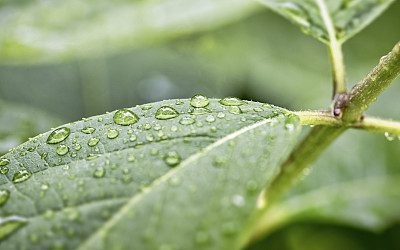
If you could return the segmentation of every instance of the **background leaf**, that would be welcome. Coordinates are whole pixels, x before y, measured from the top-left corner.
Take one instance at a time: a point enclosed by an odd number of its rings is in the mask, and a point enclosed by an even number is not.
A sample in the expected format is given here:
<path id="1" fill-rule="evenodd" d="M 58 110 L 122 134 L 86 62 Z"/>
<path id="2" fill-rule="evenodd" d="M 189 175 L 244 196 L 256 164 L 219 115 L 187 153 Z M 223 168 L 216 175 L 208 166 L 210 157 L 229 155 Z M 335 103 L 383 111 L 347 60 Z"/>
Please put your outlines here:
<path id="1" fill-rule="evenodd" d="M 326 43 L 330 43 L 329 28 L 333 28 L 337 39 L 340 41 L 345 41 L 365 27 L 382 13 L 394 0 L 365 0 L 361 1 L 357 0 L 306 0 L 292 0 L 288 1 L 284 0 L 257 0 L 291 21 L 300 27 L 304 33 L 308 33 L 320 40 Z M 333 26 L 322 16 L 325 9 L 329 15 L 329 19 Z"/>
<path id="2" fill-rule="evenodd" d="M 2 235 L 2 246 L 8 249 L 28 247 L 32 249 L 47 249 L 52 247 L 109 249 L 110 246 L 123 248 L 152 249 L 166 247 L 180 247 L 191 250 L 196 245 L 206 245 L 211 249 L 235 249 L 238 243 L 233 240 L 255 207 L 259 192 L 277 172 L 277 167 L 291 149 L 300 129 L 298 119 L 285 110 L 260 103 L 239 101 L 238 106 L 226 106 L 213 99 L 206 108 L 195 108 L 189 104 L 189 100 L 172 100 L 149 104 L 90 118 L 63 126 L 53 131 L 38 136 L 1 158 L 2 169 L 8 168 L 6 173 L 0 175 L 0 186 L 2 198 L 0 229 L 10 234 Z M 133 111 L 138 118 L 126 118 L 122 123 L 137 121 L 125 126 L 120 125 L 117 113 Z M 179 113 L 169 112 L 170 119 L 156 119 L 160 114 L 159 109 L 168 105 Z M 187 112 L 192 108 L 192 116 Z M 87 239 L 86 245 L 81 244 Z"/>

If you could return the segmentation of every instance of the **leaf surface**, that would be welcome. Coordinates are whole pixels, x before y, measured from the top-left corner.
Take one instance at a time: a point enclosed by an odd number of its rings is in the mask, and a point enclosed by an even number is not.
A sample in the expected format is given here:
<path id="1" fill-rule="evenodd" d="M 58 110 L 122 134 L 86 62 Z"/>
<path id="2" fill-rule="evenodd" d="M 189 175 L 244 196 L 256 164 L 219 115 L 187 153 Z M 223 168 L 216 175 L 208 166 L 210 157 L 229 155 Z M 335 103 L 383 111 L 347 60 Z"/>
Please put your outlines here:
<path id="1" fill-rule="evenodd" d="M 233 249 L 237 247 L 235 239 L 248 216 L 255 208 L 259 192 L 276 174 L 278 166 L 295 142 L 300 128 L 297 117 L 280 108 L 253 102 L 245 102 L 234 99 L 226 99 L 225 106 L 212 98 L 207 106 L 203 99 L 189 105 L 189 100 L 170 100 L 126 109 L 68 124 L 34 138 L 1 158 L 3 166 L 8 168 L 8 172 L 0 175 L 0 196 L 5 200 L 0 208 L 0 228 L 3 233 L 0 244 L 6 249 L 24 248 L 35 249 L 45 249 L 61 247 L 69 249 L 108 249 L 112 248 L 135 249 L 152 249 L 167 248 L 194 249 L 201 246 L 210 249 Z"/>
<path id="2" fill-rule="evenodd" d="M 257 0 L 291 21 L 300 27 L 304 33 L 310 34 L 324 43 L 329 43 L 334 39 L 343 42 L 361 30 L 381 14 L 394 1 L 392 0 L 334 0 Z"/>

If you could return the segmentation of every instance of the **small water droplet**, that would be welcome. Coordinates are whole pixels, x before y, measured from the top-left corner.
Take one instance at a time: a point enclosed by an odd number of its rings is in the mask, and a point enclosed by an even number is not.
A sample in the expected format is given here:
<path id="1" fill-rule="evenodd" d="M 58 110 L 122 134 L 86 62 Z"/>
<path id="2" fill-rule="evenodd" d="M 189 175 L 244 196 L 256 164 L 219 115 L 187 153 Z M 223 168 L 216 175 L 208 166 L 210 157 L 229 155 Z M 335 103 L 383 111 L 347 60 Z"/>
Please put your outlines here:
<path id="1" fill-rule="evenodd" d="M 152 127 L 152 125 L 148 123 L 147 122 L 144 126 L 145 131 L 146 130 L 150 130 Z"/>
<path id="2" fill-rule="evenodd" d="M 100 140 L 101 139 L 97 138 L 93 137 L 95 138 L 90 138 L 88 142 L 88 145 L 92 147 L 96 145 L 97 145 Z"/>
<path id="3" fill-rule="evenodd" d="M 246 104 L 246 102 L 236 97 L 226 97 L 222 99 L 218 102 L 221 103 L 222 105 L 229 106 L 238 106 Z"/>
<path id="4" fill-rule="evenodd" d="M 272 105 L 268 104 L 269 103 L 264 103 L 262 106 L 266 108 L 270 108 L 269 109 L 273 108 Z"/>
<path id="5" fill-rule="evenodd" d="M 144 107 L 143 105 L 141 109 L 144 110 L 148 110 L 152 108 L 152 106 L 150 105 L 144 105 Z"/>
<path id="6" fill-rule="evenodd" d="M 211 123 L 215 121 L 215 117 L 211 115 L 208 115 L 205 120 L 206 120 L 206 121 Z"/>
<path id="7" fill-rule="evenodd" d="M 221 112 L 220 111 L 217 115 L 217 117 L 221 119 L 225 117 L 225 114 Z"/>
<path id="8" fill-rule="evenodd" d="M 49 153 L 45 152 L 41 155 L 41 159 L 45 159 L 48 155 L 48 154 Z"/>
<path id="9" fill-rule="evenodd" d="M 160 152 L 159 151 L 158 149 L 151 149 L 151 155 L 156 155 Z"/>
<path id="10" fill-rule="evenodd" d="M 156 124 L 154 127 L 154 130 L 157 131 L 161 130 L 162 126 L 160 124 Z"/>
<path id="11" fill-rule="evenodd" d="M 118 137 L 119 133 L 116 129 L 109 129 L 107 133 L 107 137 L 110 139 L 114 139 L 114 138 Z"/>
<path id="12" fill-rule="evenodd" d="M 155 118 L 162 120 L 171 119 L 176 117 L 180 115 L 179 114 L 176 110 L 171 107 L 167 106 L 162 106 L 156 111 Z"/>
<path id="13" fill-rule="evenodd" d="M 81 145 L 78 143 L 77 142 L 74 146 L 74 149 L 78 151 L 79 150 L 81 149 Z"/>
<path id="14" fill-rule="evenodd" d="M 208 104 L 209 106 L 209 101 L 207 97 L 203 95 L 199 94 L 194 96 L 193 96 L 190 101 L 190 105 L 196 108 L 202 108 L 207 106 Z"/>
<path id="15" fill-rule="evenodd" d="M 172 151 L 168 152 L 166 156 L 164 158 L 165 163 L 170 166 L 173 167 L 179 164 L 181 160 L 180 156 L 179 155 L 176 151 Z"/>
<path id="16" fill-rule="evenodd" d="M 0 206 L 2 206 L 6 203 L 9 198 L 10 194 L 10 191 L 6 189 L 0 189 Z"/>
<path id="17" fill-rule="evenodd" d="M 98 119 L 98 122 L 102 122 L 103 120 L 102 116 L 101 118 L 100 116 Z"/>
<path id="18" fill-rule="evenodd" d="M 36 150 L 36 148 L 35 147 L 31 147 L 27 149 L 27 151 L 32 152 Z"/>
<path id="19" fill-rule="evenodd" d="M 9 164 L 10 162 L 10 160 L 6 158 L 2 158 L 1 160 L 0 158 L 0 166 L 4 166 Z"/>
<path id="20" fill-rule="evenodd" d="M 123 125 L 125 126 L 133 124 L 139 121 L 139 119 L 137 115 L 131 111 L 126 109 L 120 109 L 122 110 L 118 110 L 114 115 L 113 118 L 116 124 Z"/>
<path id="21" fill-rule="evenodd" d="M 211 113 L 211 111 L 209 109 L 205 108 L 195 108 L 190 110 L 189 109 L 189 113 L 193 115 L 201 115 Z"/>
<path id="22" fill-rule="evenodd" d="M 212 132 L 216 132 L 217 131 L 217 127 L 213 126 L 211 127 L 210 128 L 211 133 Z"/>
<path id="23" fill-rule="evenodd" d="M 232 198 L 232 202 L 235 206 L 240 207 L 244 206 L 245 205 L 245 201 L 243 196 L 239 195 L 234 195 Z"/>
<path id="24" fill-rule="evenodd" d="M 253 193 L 253 192 L 257 191 L 258 185 L 258 183 L 254 180 L 249 180 L 246 184 L 246 189 L 249 193 Z"/>
<path id="25" fill-rule="evenodd" d="M 93 175 L 94 177 L 98 178 L 102 178 L 105 174 L 105 168 L 103 167 L 98 167 L 94 170 Z"/>
<path id="26" fill-rule="evenodd" d="M 154 141 L 154 136 L 150 134 L 151 135 L 147 135 L 146 138 L 146 140 L 152 142 L 150 141 Z"/>
<path id="27" fill-rule="evenodd" d="M 241 114 L 242 112 L 242 111 L 239 106 L 230 106 L 229 109 L 229 113 L 234 114 Z"/>
<path id="28" fill-rule="evenodd" d="M 86 127 L 82 129 L 81 132 L 88 134 L 92 134 L 96 129 L 92 127 Z"/>
<path id="29" fill-rule="evenodd" d="M 176 100 L 175 105 L 180 105 L 184 104 L 184 102 L 180 100 Z"/>
<path id="30" fill-rule="evenodd" d="M 97 158 L 100 156 L 97 154 L 90 154 L 84 159 L 89 161 Z"/>
<path id="31" fill-rule="evenodd" d="M 386 133 L 384 134 L 387 140 L 389 141 L 393 141 L 396 137 L 395 135 L 388 132 L 384 132 Z"/>
<path id="32" fill-rule="evenodd" d="M 5 174 L 8 173 L 9 169 L 7 166 L 1 166 L 0 168 L 0 172 L 1 174 Z"/>
<path id="33" fill-rule="evenodd" d="M 32 176 L 32 173 L 25 169 L 21 170 L 20 170 L 15 173 L 13 177 L 13 182 L 15 183 L 19 183 L 24 181 L 28 179 Z"/>
<path id="34" fill-rule="evenodd" d="M 28 222 L 25 218 L 17 216 L 9 216 L 11 217 L 0 218 L 0 241 L 1 241 L 7 237 L 19 228 L 26 225 Z"/>
<path id="35" fill-rule="evenodd" d="M 63 127 L 56 129 L 51 133 L 47 139 L 47 143 L 50 144 L 55 144 L 60 142 L 66 139 L 70 134 L 70 129 L 66 127 Z"/>
<path id="36" fill-rule="evenodd" d="M 260 107 L 256 107 L 252 109 L 256 112 L 260 112 L 265 111 Z"/>
<path id="37" fill-rule="evenodd" d="M 46 184 L 42 184 L 41 187 L 42 190 L 47 190 L 49 188 L 49 184 L 45 183 Z"/>
<path id="38" fill-rule="evenodd" d="M 180 119 L 179 123 L 183 125 L 190 125 L 194 123 L 195 121 L 195 120 L 189 117 L 184 117 Z"/>
<path id="39" fill-rule="evenodd" d="M 132 135 L 129 140 L 132 142 L 136 140 L 137 138 L 137 136 L 136 135 Z"/>
<path id="40" fill-rule="evenodd" d="M 178 127 L 174 125 L 171 127 L 171 130 L 172 132 L 176 132 L 178 129 Z"/>
<path id="41" fill-rule="evenodd" d="M 66 144 L 60 144 L 62 145 L 58 145 L 56 151 L 57 154 L 61 156 L 67 154 L 69 150 L 68 146 L 64 145 Z"/>

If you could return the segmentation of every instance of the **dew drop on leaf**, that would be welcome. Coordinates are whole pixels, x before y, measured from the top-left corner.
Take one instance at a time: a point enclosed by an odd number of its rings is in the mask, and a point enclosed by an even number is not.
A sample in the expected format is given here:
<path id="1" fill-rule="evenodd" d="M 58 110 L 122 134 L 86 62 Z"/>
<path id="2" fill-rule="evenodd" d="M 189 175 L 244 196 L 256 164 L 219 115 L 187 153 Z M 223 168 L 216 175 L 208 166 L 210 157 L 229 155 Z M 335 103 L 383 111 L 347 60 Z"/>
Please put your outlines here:
<path id="1" fill-rule="evenodd" d="M 1 160 L 0 158 L 0 166 L 4 166 L 9 164 L 10 162 L 10 160 L 6 158 L 2 158 Z"/>
<path id="2" fill-rule="evenodd" d="M 179 116 L 179 114 L 176 110 L 171 107 L 167 106 L 162 106 L 156 111 L 155 118 L 162 120 L 170 119 Z"/>
<path id="3" fill-rule="evenodd" d="M 211 115 L 208 115 L 205 120 L 206 120 L 206 121 L 211 123 L 215 121 L 215 117 Z"/>
<path id="4" fill-rule="evenodd" d="M 32 176 L 32 173 L 25 169 L 24 170 L 20 170 L 15 173 L 13 177 L 13 182 L 16 183 L 22 182 L 28 179 Z"/>
<path id="5" fill-rule="evenodd" d="M 74 146 L 74 149 L 78 151 L 79 150 L 81 149 L 81 145 L 78 143 L 77 142 Z"/>
<path id="6" fill-rule="evenodd" d="M 195 115 L 199 115 L 211 113 L 211 111 L 209 109 L 205 108 L 193 108 L 195 109 L 191 109 L 189 112 L 190 114 Z"/>
<path id="7" fill-rule="evenodd" d="M 0 206 L 2 206 L 6 203 L 9 198 L 10 194 L 10 191 L 6 189 L 0 189 Z"/>
<path id="8" fill-rule="evenodd" d="M 94 170 L 93 175 L 95 178 L 102 178 L 105 174 L 105 168 L 103 167 L 98 167 Z"/>
<path id="9" fill-rule="evenodd" d="M 217 114 L 217 117 L 221 119 L 225 117 L 225 114 L 221 112 Z"/>
<path id="10" fill-rule="evenodd" d="M 5 174 L 8 173 L 9 169 L 7 166 L 1 166 L 0 168 L 0 172 L 1 174 Z"/>
<path id="11" fill-rule="evenodd" d="M 226 97 L 222 99 L 218 102 L 221 103 L 222 105 L 229 106 L 238 106 L 246 104 L 246 102 L 236 97 Z"/>
<path id="12" fill-rule="evenodd" d="M 387 140 L 389 141 L 393 141 L 394 140 L 396 136 L 395 135 L 388 132 L 384 132 L 386 133 L 384 134 Z"/>
<path id="13" fill-rule="evenodd" d="M 137 136 L 136 135 L 132 135 L 129 140 L 132 142 L 136 140 L 137 138 Z"/>
<path id="14" fill-rule="evenodd" d="M 200 108 L 205 107 L 208 105 L 209 105 L 209 101 L 207 97 L 203 95 L 199 94 L 194 96 L 193 96 L 190 101 L 190 105 L 196 108 Z"/>
<path id="15" fill-rule="evenodd" d="M 107 133 L 107 137 L 110 139 L 114 139 L 114 138 L 118 137 L 119 133 L 116 129 L 109 129 Z"/>
<path id="16" fill-rule="evenodd" d="M 195 120 L 189 117 L 184 117 L 180 119 L 179 123 L 183 125 L 190 125 L 194 123 L 195 121 Z"/>
<path id="17" fill-rule="evenodd" d="M 150 130 L 152 126 L 150 123 L 146 123 L 144 126 L 145 131 L 146 130 Z"/>
<path id="18" fill-rule="evenodd" d="M 92 134 L 96 129 L 92 127 L 86 127 L 82 129 L 81 132 L 88 134 Z"/>
<path id="19" fill-rule="evenodd" d="M 66 127 L 63 127 L 56 129 L 51 133 L 47 139 L 47 143 L 50 144 L 55 144 L 60 142 L 66 139 L 70 134 L 70 129 Z"/>
<path id="20" fill-rule="evenodd" d="M 11 217 L 1 218 L 0 219 L 0 241 L 2 240 L 11 234 L 19 228 L 27 224 L 28 223 L 26 219 L 22 217 L 16 216 L 9 216 Z"/>
<path id="21" fill-rule="evenodd" d="M 265 110 L 261 109 L 263 108 L 257 107 L 252 109 L 256 112 L 261 112 Z"/>
<path id="22" fill-rule="evenodd" d="M 100 140 L 99 138 L 93 137 L 95 138 L 90 138 L 88 142 L 88 145 L 92 147 L 97 145 Z"/>
<path id="23" fill-rule="evenodd" d="M 139 121 L 139 119 L 137 115 L 131 111 L 126 109 L 120 109 L 122 110 L 118 110 L 114 115 L 113 118 L 116 124 L 123 125 L 125 126 L 133 124 Z"/>
<path id="24" fill-rule="evenodd" d="M 229 113 L 234 114 L 241 114 L 242 112 L 242 111 L 239 106 L 230 106 L 229 109 Z"/>
<path id="25" fill-rule="evenodd" d="M 69 150 L 68 146 L 67 146 L 63 144 L 59 145 L 58 144 L 56 151 L 57 154 L 61 156 L 67 154 Z"/>
<path id="26" fill-rule="evenodd" d="M 241 207 L 245 205 L 245 201 L 243 196 L 239 195 L 234 195 L 232 198 L 232 204 L 233 204 L 238 207 Z"/>
<path id="27" fill-rule="evenodd" d="M 141 109 L 144 110 L 148 110 L 152 108 L 152 106 L 150 105 L 144 105 L 144 107 L 143 105 Z"/>
<path id="28" fill-rule="evenodd" d="M 170 166 L 173 167 L 179 164 L 181 160 L 180 156 L 179 155 L 176 151 L 172 151 L 168 152 L 166 156 L 164 158 L 165 163 Z"/>

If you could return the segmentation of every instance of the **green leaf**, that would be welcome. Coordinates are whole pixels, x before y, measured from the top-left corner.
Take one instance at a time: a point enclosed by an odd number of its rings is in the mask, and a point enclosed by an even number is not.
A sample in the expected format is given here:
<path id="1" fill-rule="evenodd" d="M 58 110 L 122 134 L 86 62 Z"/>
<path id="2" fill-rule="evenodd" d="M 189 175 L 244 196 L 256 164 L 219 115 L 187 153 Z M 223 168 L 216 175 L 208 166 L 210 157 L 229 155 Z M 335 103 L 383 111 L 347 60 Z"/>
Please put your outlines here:
<path id="1" fill-rule="evenodd" d="M 395 0 L 342 0 L 340 1 L 334 0 L 257 0 L 291 21 L 300 27 L 304 33 L 310 34 L 321 41 L 328 44 L 333 40 L 337 40 L 343 42 L 364 28 L 382 13 Z"/>
<path id="2" fill-rule="evenodd" d="M 298 118 L 285 110 L 265 104 L 229 99 L 221 103 L 214 99 L 207 101 L 202 98 L 191 105 L 189 100 L 171 100 L 139 106 L 85 119 L 75 123 L 68 124 L 34 138 L 1 158 L 0 164 L 8 169 L 8 173 L 0 175 L 0 195 L 3 199 L 1 210 L 0 232 L 5 227 L 9 235 L 3 235 L 1 245 L 6 249 L 24 248 L 43 249 L 62 247 L 70 249 L 108 249 L 112 248 L 133 249 L 161 249 L 168 248 L 193 249 L 204 246 L 210 249 L 236 249 L 239 243 L 235 241 L 248 217 L 255 209 L 259 192 L 275 175 L 280 164 L 292 147 L 299 133 L 300 128 Z M 234 104 L 241 106 L 228 106 Z"/>
<path id="3" fill-rule="evenodd" d="M 7 1 L 0 5 L 0 15 L 4 18 L 0 19 L 0 56 L 3 62 L 21 61 L 25 62 L 30 61 L 37 62 L 41 61 L 73 59 L 77 56 L 81 57 L 96 56 L 105 52 L 112 53 L 125 49 L 157 42 L 180 35 L 212 28 L 241 17 L 255 10 L 256 6 L 252 1 L 238 0 L 216 0 L 190 1 L 186 0 L 150 1 L 129 1 L 125 0 L 115 1 L 86 1 L 72 0 L 70 1 L 53 1 L 44 3 L 40 1 Z"/>

